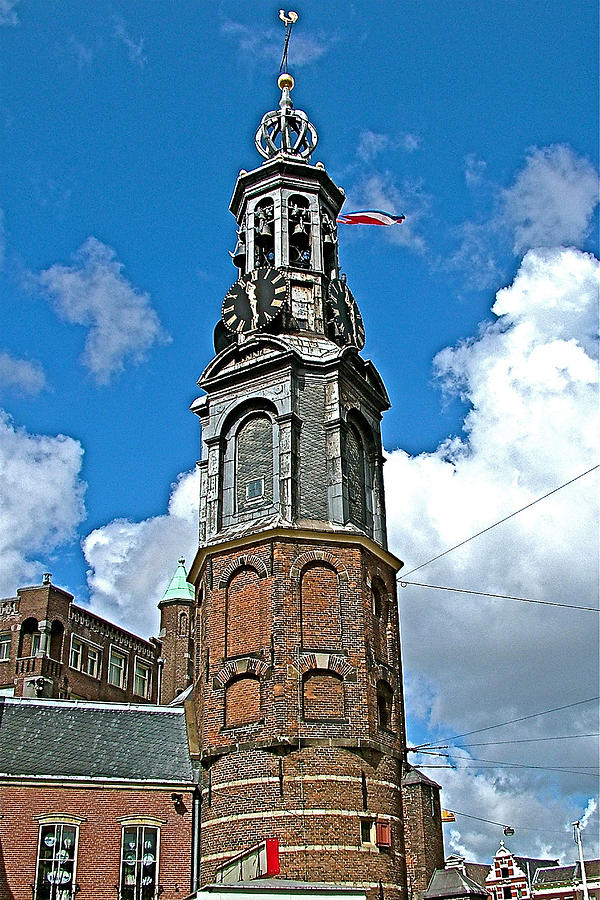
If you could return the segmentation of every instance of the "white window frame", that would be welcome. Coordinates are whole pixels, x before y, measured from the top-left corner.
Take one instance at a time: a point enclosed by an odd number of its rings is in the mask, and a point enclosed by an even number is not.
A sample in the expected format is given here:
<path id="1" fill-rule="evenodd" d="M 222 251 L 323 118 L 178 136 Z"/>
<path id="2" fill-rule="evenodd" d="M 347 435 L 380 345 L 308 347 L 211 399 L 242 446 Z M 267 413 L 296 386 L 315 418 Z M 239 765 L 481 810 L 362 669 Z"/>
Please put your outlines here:
<path id="1" fill-rule="evenodd" d="M 87 643 L 87 655 L 84 673 L 90 677 L 96 679 L 100 679 L 102 668 L 102 657 L 103 655 L 102 650 L 103 648 L 98 645 Z M 89 656 L 90 650 L 97 654 L 96 663 L 96 672 L 90 672 L 89 661 Z"/>
<path id="2" fill-rule="evenodd" d="M 31 657 L 37 656 L 40 651 L 41 643 L 41 632 L 37 631 L 32 633 L 31 646 Z"/>
<path id="3" fill-rule="evenodd" d="M 108 684 L 123 690 L 127 690 L 129 655 L 124 651 L 116 647 L 111 644 L 109 650 L 107 677 Z M 111 680 L 111 669 L 113 656 L 117 656 L 122 658 L 124 663 L 122 673 L 122 679 L 118 684 Z"/>
<path id="4" fill-rule="evenodd" d="M 143 697 L 145 699 L 150 699 L 152 691 L 152 667 L 146 660 L 136 655 L 134 662 L 133 687 L 133 693 L 137 696 Z M 136 688 L 136 680 L 138 676 L 138 666 L 139 666 L 145 669 L 147 673 L 147 678 L 146 691 L 142 693 L 138 692 Z"/>
<path id="5" fill-rule="evenodd" d="M 73 829 L 75 833 L 75 844 L 73 852 L 73 866 L 71 882 L 68 886 L 53 882 L 50 887 L 50 900 L 64 900 L 68 896 L 71 900 L 75 897 L 77 872 L 79 832 L 79 826 L 85 819 L 69 815 L 59 816 L 46 815 L 35 817 L 38 822 L 38 836 L 34 888 L 34 900 L 38 899 L 38 889 L 39 877 L 41 854 L 42 833 L 44 828 L 53 827 L 67 827 Z M 60 871 L 60 860 L 52 856 L 52 870 Z"/>
<path id="6" fill-rule="evenodd" d="M 77 636 L 78 635 L 71 634 L 69 657 L 69 667 L 77 671 L 82 671 L 83 661 L 83 649 L 84 647 L 82 639 Z M 74 654 L 77 653 L 79 662 L 77 666 L 74 663 Z M 74 647 L 77 643 L 78 648 Z"/>
<path id="7" fill-rule="evenodd" d="M 0 633 L 0 662 L 7 661 L 10 659 L 10 654 L 12 639 L 12 631 L 4 631 Z"/>
<path id="8" fill-rule="evenodd" d="M 123 884 L 124 862 L 124 857 L 125 849 L 124 844 L 126 830 L 153 828 L 156 832 L 155 884 L 154 889 L 157 890 L 159 884 L 160 870 L 160 858 L 161 826 L 164 822 L 153 819 L 139 818 L 125 819 L 120 819 L 122 827 L 121 838 L 121 850 L 119 874 L 119 896 L 122 897 L 128 888 L 133 887 L 133 893 L 132 900 L 141 900 L 142 895 L 141 890 L 143 885 L 137 884 L 131 886 Z"/>

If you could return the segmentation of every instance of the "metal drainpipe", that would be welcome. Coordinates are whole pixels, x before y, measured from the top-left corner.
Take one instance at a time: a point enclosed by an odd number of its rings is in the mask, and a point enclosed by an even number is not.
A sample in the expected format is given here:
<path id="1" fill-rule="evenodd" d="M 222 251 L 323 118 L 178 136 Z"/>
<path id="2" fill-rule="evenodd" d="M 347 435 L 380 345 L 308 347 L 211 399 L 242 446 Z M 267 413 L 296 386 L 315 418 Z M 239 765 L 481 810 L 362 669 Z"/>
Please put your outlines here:
<path id="1" fill-rule="evenodd" d="M 195 891 L 199 888 L 200 874 L 200 834 L 201 812 L 201 791 L 195 787 L 192 798 L 192 849 L 191 872 L 191 891 Z"/>

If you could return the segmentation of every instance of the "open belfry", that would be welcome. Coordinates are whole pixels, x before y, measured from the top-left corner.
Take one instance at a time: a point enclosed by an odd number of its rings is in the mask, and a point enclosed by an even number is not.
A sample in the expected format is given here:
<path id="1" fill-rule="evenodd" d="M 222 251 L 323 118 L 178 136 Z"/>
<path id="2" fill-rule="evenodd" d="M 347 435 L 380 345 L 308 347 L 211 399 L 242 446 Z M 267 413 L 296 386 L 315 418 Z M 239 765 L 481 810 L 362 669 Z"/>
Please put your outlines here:
<path id="1" fill-rule="evenodd" d="M 194 693 L 202 775 L 200 844 L 201 884 L 212 883 L 223 860 L 269 837 L 279 840 L 280 877 L 361 887 L 370 898 L 407 896 L 401 785 L 405 736 L 396 581 L 401 562 L 387 550 L 380 421 L 390 401 L 376 367 L 359 355 L 366 338 L 360 312 L 340 267 L 336 221 L 345 197 L 320 162 L 311 163 L 318 135 L 306 114 L 292 106 L 293 77 L 284 72 L 279 79 L 279 108 L 264 115 L 254 140 L 263 165 L 239 174 L 230 207 L 237 222 L 237 242 L 232 257 L 240 275 L 225 296 L 215 334 L 215 355 L 198 382 L 205 393 L 191 406 L 202 425 L 200 547 L 187 579 L 195 585 L 197 610 L 194 640 Z M 182 598 L 169 608 L 171 634 L 178 614 L 185 631 L 193 600 Z"/>

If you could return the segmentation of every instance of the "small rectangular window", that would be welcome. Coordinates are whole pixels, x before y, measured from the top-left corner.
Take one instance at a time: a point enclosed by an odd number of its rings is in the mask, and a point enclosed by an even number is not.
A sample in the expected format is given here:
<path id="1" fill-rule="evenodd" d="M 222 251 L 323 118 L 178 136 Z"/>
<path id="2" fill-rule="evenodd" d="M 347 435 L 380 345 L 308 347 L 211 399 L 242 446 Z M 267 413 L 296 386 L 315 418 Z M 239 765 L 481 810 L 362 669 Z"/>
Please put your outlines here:
<path id="1" fill-rule="evenodd" d="M 361 819 L 360 823 L 361 829 L 361 844 L 375 844 L 375 822 L 371 819 Z"/>
<path id="2" fill-rule="evenodd" d="M 39 652 L 40 649 L 41 635 L 39 632 L 34 632 L 32 635 L 31 652 L 31 656 L 36 656 Z"/>
<path id="3" fill-rule="evenodd" d="M 108 679 L 109 683 L 125 690 L 127 677 L 127 656 L 111 647 L 109 656 Z"/>
<path id="4" fill-rule="evenodd" d="M 151 671 L 150 666 L 136 659 L 135 663 L 134 678 L 134 693 L 148 700 L 150 696 L 151 678 Z"/>
<path id="5" fill-rule="evenodd" d="M 0 661 L 4 661 L 10 659 L 11 636 L 11 632 L 4 632 L 0 634 Z"/>
<path id="6" fill-rule="evenodd" d="M 71 900 L 75 892 L 76 863 L 77 851 L 77 827 L 61 823 L 40 826 L 40 831 L 36 871 L 35 894 L 36 900 Z"/>
<path id="7" fill-rule="evenodd" d="M 93 647 L 87 646 L 87 657 L 85 667 L 86 674 L 97 679 L 99 677 L 100 665 L 100 653 L 98 649 Z"/>
<path id="8" fill-rule="evenodd" d="M 83 645 L 81 641 L 73 636 L 72 635 L 71 640 L 70 660 L 69 663 L 70 667 L 79 671 L 82 669 L 83 653 Z"/>
<path id="9" fill-rule="evenodd" d="M 249 481 L 246 486 L 246 496 L 247 500 L 257 499 L 264 495 L 264 478 Z"/>
<path id="10" fill-rule="evenodd" d="M 142 826 L 127 826 L 123 828 L 121 863 L 121 873 L 120 896 L 121 900 L 152 900 L 156 896 L 158 876 L 159 832 L 158 827 Z"/>

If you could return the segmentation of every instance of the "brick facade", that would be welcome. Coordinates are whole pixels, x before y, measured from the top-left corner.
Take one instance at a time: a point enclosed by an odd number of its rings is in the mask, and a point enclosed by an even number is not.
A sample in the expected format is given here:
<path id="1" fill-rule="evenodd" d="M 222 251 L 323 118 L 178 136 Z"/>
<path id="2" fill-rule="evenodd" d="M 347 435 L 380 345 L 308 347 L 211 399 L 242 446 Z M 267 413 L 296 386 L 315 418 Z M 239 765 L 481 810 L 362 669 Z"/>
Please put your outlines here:
<path id="1" fill-rule="evenodd" d="M 38 781 L 32 783 L 20 782 L 0 785 L 0 803 L 2 811 L 0 822 L 0 900 L 31 900 L 36 871 L 40 817 L 49 816 L 78 823 L 79 834 L 75 882 L 80 888 L 79 897 L 100 900 L 114 900 L 120 880 L 122 828 L 125 820 L 135 819 L 155 823 L 160 828 L 159 883 L 163 887 L 162 900 L 175 900 L 188 894 L 190 887 L 191 826 L 193 795 L 189 788 L 178 788 L 182 795 L 182 802 L 176 806 L 171 798 L 172 786 L 164 788 L 143 784 L 136 786 L 102 784 L 82 785 L 67 782 L 57 785 Z"/>
<path id="2" fill-rule="evenodd" d="M 157 660 L 160 654 L 160 644 L 156 641 L 147 641 L 105 620 L 73 602 L 73 595 L 54 585 L 46 575 L 43 585 L 19 588 L 16 597 L 0 600 L 0 642 L 8 651 L 7 658 L 0 658 L 0 689 L 4 695 L 55 698 L 74 698 L 115 702 L 157 702 Z M 117 680 L 118 668 L 111 667 L 111 652 L 113 660 L 123 663 L 121 684 L 113 684 L 110 679 Z"/>
<path id="3" fill-rule="evenodd" d="M 251 552 L 223 547 L 205 551 L 194 575 L 201 600 L 196 699 L 200 732 L 200 754 L 204 770 L 201 839 L 202 883 L 211 882 L 219 862 L 268 837 L 279 837 L 283 877 L 361 885 L 375 898 L 380 879 L 390 900 L 404 896 L 404 842 L 400 775 L 405 742 L 393 557 L 366 539 L 338 539 L 317 534 L 302 540 L 295 534 L 270 534 L 252 541 Z M 236 602 L 249 612 L 244 633 L 236 633 L 235 655 L 231 654 L 229 602 L 231 583 L 236 584 Z M 377 691 L 383 682 L 390 694 L 390 720 L 382 724 Z M 389 826 L 391 846 L 377 845 L 376 823 Z M 304 610 L 307 596 L 315 627 L 305 628 Z M 381 595 L 374 603 L 374 584 Z"/>
<path id="4" fill-rule="evenodd" d="M 444 867 L 444 854 L 439 785 L 414 768 L 405 772 L 402 785 L 408 890 L 411 900 L 419 900 L 427 888 L 435 870 Z"/>

